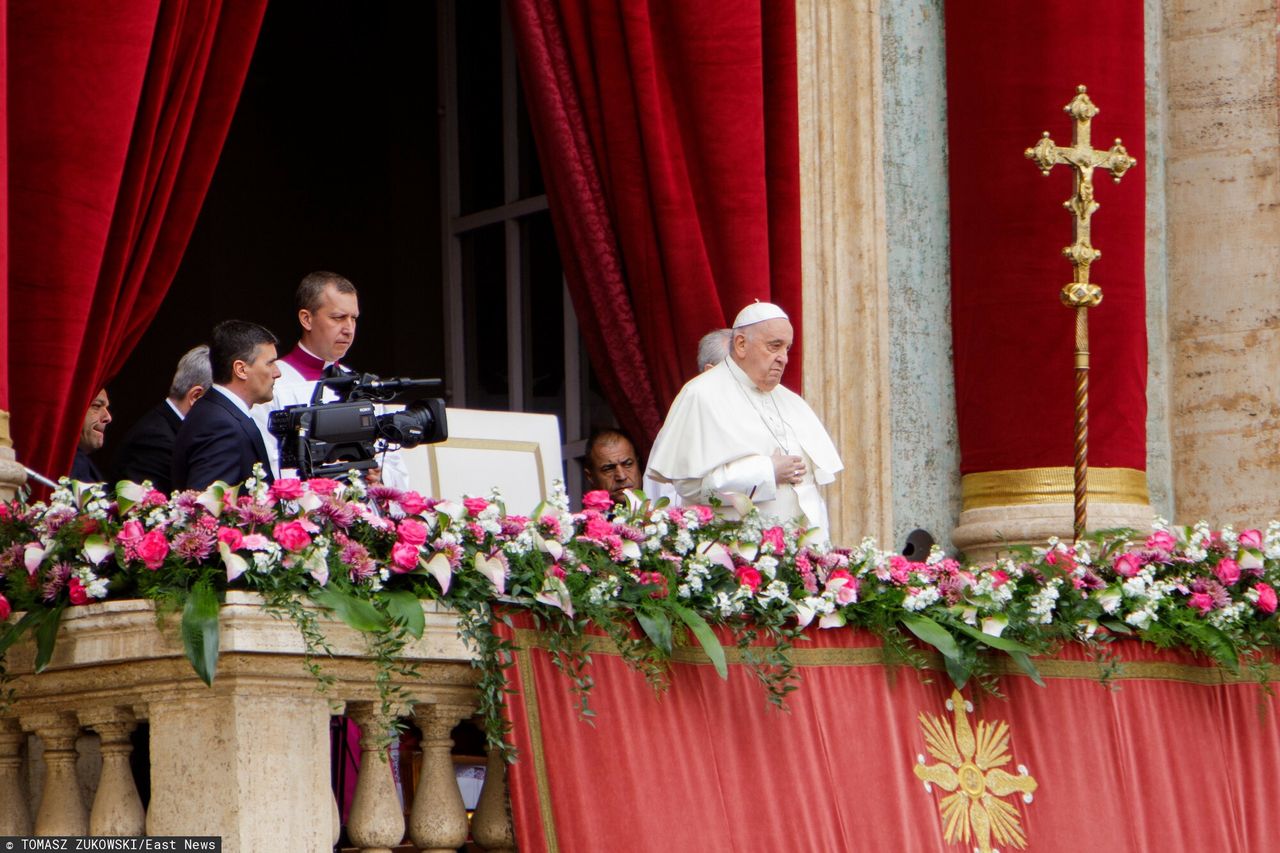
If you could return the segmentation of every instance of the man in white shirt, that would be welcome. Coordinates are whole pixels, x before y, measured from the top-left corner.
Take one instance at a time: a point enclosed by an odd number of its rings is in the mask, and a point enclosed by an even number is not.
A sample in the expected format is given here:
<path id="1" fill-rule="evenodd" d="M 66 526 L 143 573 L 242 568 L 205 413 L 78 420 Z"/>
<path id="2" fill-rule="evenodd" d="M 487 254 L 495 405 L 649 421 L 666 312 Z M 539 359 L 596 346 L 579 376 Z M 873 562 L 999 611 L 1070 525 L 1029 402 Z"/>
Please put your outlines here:
<path id="1" fill-rule="evenodd" d="M 673 403 L 651 453 L 646 474 L 650 479 L 673 484 L 685 503 L 704 502 L 715 495 L 726 503 L 725 514 L 731 514 L 734 495 L 745 495 L 764 515 L 786 520 L 799 518 L 806 527 L 828 528 L 827 509 L 818 487 L 832 481 L 843 465 L 824 427 L 803 399 L 780 384 L 795 334 L 786 313 L 776 305 L 758 302 L 744 308 L 735 319 L 729 357 L 688 382 Z"/>
<path id="2" fill-rule="evenodd" d="M 306 275 L 298 286 L 295 297 L 302 334 L 297 345 L 279 360 L 281 378 L 276 384 L 273 399 L 263 406 L 255 407 L 253 415 L 265 440 L 274 470 L 279 474 L 279 447 L 277 438 L 270 434 L 268 427 L 271 412 L 293 405 L 305 405 L 310 403 L 317 382 L 324 377 L 354 372 L 341 363 L 353 343 L 360 311 L 357 290 L 349 280 L 337 273 L 318 271 Z M 409 487 L 407 467 L 398 451 L 390 451 L 380 457 L 381 468 L 367 473 L 368 480 L 403 489 Z M 322 403 L 336 400 L 336 394 L 327 388 Z"/>

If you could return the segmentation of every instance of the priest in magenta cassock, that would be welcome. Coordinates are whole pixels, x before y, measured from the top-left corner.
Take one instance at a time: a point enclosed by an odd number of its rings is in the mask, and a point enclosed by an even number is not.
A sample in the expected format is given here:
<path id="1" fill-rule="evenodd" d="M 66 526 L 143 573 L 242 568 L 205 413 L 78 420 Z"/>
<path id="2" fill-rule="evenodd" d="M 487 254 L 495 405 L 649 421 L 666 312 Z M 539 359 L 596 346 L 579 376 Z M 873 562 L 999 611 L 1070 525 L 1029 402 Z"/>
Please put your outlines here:
<path id="1" fill-rule="evenodd" d="M 777 305 L 757 302 L 744 308 L 735 319 L 728 358 L 689 381 L 675 399 L 653 447 L 646 474 L 655 481 L 673 483 L 683 503 L 706 503 L 714 495 L 725 503 L 724 512 L 732 516 L 735 496 L 746 495 L 762 514 L 784 520 L 798 519 L 804 526 L 829 530 L 826 506 L 819 487 L 832 481 L 843 465 L 825 428 L 801 397 L 780 384 L 795 333 L 786 313 Z"/>

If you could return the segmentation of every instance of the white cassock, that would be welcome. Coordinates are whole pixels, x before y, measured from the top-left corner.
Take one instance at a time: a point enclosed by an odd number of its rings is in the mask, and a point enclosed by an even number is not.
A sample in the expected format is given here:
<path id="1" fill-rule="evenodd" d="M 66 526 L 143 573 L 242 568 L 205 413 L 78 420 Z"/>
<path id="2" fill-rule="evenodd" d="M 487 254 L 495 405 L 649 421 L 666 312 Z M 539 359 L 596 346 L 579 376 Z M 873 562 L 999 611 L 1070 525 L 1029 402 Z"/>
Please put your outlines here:
<path id="1" fill-rule="evenodd" d="M 280 378 L 276 380 L 273 391 L 273 398 L 270 403 L 254 405 L 250 412 L 264 438 L 271 464 L 276 477 L 282 476 L 279 466 L 279 440 L 269 432 L 268 425 L 271 412 L 293 405 L 305 405 L 310 403 L 317 381 L 306 377 L 289 360 L 299 351 L 296 349 L 285 357 L 279 359 L 276 363 L 281 372 Z M 392 450 L 377 456 L 382 472 L 382 481 L 385 485 L 403 490 L 410 486 L 407 466 L 399 450 Z M 321 402 L 335 402 L 338 395 L 330 388 L 326 388 Z M 283 473 L 287 476 L 298 476 L 293 468 Z M 379 405 L 377 412 L 383 411 Z"/>
<path id="2" fill-rule="evenodd" d="M 654 481 L 673 483 L 684 503 L 705 503 L 711 495 L 719 495 L 729 508 L 732 493 L 746 495 L 763 515 L 789 520 L 803 515 L 808 526 L 829 530 L 827 508 L 818 486 L 832 482 L 843 465 L 826 430 L 803 398 L 781 385 L 762 393 L 731 358 L 689 380 L 675 399 L 650 454 L 646 476 Z M 776 484 L 772 455 L 776 452 L 803 457 L 806 472 L 801 484 Z"/>

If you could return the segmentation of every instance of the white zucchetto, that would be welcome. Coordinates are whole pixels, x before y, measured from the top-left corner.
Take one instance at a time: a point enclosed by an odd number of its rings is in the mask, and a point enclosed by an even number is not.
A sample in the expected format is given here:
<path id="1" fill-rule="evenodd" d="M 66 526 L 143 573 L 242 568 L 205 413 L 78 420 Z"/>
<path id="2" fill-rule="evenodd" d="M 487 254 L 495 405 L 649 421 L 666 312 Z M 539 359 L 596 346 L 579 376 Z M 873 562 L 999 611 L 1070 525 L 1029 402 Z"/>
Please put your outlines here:
<path id="1" fill-rule="evenodd" d="M 742 309 L 734 319 L 732 326 L 735 329 L 773 319 L 790 319 L 785 311 L 776 304 L 756 301 Z"/>

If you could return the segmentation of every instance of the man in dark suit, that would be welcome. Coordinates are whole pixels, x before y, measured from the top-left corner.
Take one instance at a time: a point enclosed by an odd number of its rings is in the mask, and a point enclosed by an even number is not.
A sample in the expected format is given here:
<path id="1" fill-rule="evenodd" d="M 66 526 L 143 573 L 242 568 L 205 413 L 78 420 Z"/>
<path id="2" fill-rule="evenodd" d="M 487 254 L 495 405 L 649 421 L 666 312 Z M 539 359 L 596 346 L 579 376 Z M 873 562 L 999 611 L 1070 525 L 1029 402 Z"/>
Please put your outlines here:
<path id="1" fill-rule="evenodd" d="M 94 482 L 103 482 L 105 478 L 89 455 L 100 449 L 104 443 L 106 426 L 110 424 L 112 419 L 109 409 L 109 399 L 105 389 L 101 389 L 96 395 L 86 412 L 79 441 L 70 474 L 72 479 L 87 483 Z"/>
<path id="2" fill-rule="evenodd" d="M 250 406 L 272 400 L 274 382 L 281 374 L 276 364 L 278 339 L 264 327 L 246 321 L 228 320 L 214 327 L 210 348 L 213 384 L 211 389 L 194 404 L 183 422 L 175 441 L 172 468 L 173 488 L 202 490 L 219 479 L 233 486 L 252 476 L 254 463 L 262 463 L 268 483 L 273 477 L 265 444 L 250 414 Z"/>
<path id="3" fill-rule="evenodd" d="M 211 387 L 212 379 L 208 345 L 201 344 L 184 354 L 179 362 L 166 399 L 143 415 L 128 432 L 115 458 L 114 480 L 127 480 L 140 483 L 148 479 L 156 489 L 168 494 L 172 489 L 171 473 L 174 442 L 183 420 L 194 404 Z"/>

